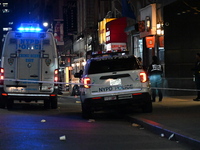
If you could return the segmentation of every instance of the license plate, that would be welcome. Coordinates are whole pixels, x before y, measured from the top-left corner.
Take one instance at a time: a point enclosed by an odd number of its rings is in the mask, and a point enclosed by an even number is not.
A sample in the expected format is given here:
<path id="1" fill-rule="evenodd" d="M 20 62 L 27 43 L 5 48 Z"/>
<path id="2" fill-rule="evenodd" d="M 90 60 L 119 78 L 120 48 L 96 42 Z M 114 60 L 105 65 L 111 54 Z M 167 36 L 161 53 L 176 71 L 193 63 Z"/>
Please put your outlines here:
<path id="1" fill-rule="evenodd" d="M 109 97 L 104 97 L 104 100 L 107 101 L 112 100 L 116 100 L 118 98 L 115 96 L 107 96 Z"/>
<path id="2" fill-rule="evenodd" d="M 40 90 L 45 91 L 51 91 L 53 87 L 51 86 L 42 86 L 42 89 Z"/>
<path id="3" fill-rule="evenodd" d="M 122 85 L 121 84 L 121 79 L 114 79 L 110 80 L 110 86 Z"/>
<path id="4" fill-rule="evenodd" d="M 25 89 L 22 87 L 11 87 L 10 86 L 9 91 L 13 92 L 22 93 L 20 92 L 25 92 Z"/>

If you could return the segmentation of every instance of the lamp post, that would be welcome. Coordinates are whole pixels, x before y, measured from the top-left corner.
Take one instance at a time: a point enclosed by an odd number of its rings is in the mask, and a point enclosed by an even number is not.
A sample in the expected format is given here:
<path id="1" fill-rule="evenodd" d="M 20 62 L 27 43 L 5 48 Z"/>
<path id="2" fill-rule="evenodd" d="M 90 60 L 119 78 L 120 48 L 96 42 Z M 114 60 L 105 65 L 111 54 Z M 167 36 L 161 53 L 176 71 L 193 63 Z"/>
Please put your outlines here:
<path id="1" fill-rule="evenodd" d="M 45 21 L 44 23 L 43 21 L 43 26 L 46 31 L 48 32 L 52 32 L 53 30 L 53 29 L 52 25 Z"/>
<path id="2" fill-rule="evenodd" d="M 43 26 L 46 27 L 48 27 L 48 22 L 43 22 Z"/>

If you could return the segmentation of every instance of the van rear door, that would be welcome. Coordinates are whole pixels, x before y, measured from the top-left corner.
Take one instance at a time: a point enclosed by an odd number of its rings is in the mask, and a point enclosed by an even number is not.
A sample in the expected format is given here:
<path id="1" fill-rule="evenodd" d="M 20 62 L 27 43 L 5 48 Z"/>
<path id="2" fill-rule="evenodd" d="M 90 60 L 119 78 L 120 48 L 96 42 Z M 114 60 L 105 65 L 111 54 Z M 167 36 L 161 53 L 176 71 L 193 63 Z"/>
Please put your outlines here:
<path id="1" fill-rule="evenodd" d="M 42 32 L 38 33 L 20 32 L 9 32 L 7 36 L 5 41 L 3 53 L 2 62 L 1 66 L 5 69 L 4 92 L 25 93 L 53 93 L 55 89 L 54 80 L 54 73 L 58 68 L 57 55 L 55 43 L 53 35 L 50 33 Z"/>
<path id="2" fill-rule="evenodd" d="M 27 86 L 25 90 L 28 93 L 32 93 L 39 92 L 39 85 L 38 81 L 40 80 L 41 60 L 40 55 L 40 51 L 41 51 L 39 47 L 41 47 L 41 40 L 35 39 L 30 39 L 26 38 L 28 39 L 19 39 L 19 43 L 21 43 L 21 46 L 19 51 L 18 52 L 17 62 L 16 66 L 17 74 L 17 79 L 23 80 L 21 82 L 20 80 L 20 85 L 25 85 Z M 19 45 L 20 47 L 20 44 Z M 36 46 L 37 45 L 39 46 Z"/>

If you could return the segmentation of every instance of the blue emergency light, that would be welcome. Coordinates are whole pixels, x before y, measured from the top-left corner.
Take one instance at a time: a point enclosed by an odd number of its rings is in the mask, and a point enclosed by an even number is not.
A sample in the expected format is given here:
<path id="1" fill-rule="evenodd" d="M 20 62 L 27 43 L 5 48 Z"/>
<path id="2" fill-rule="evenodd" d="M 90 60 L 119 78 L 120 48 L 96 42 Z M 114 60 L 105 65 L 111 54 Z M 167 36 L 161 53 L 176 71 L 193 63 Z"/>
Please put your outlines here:
<path id="1" fill-rule="evenodd" d="M 24 32 L 40 32 L 42 30 L 39 26 L 39 24 L 31 23 L 33 24 L 29 23 L 25 23 L 21 24 L 21 25 L 18 29 L 19 31 Z"/>

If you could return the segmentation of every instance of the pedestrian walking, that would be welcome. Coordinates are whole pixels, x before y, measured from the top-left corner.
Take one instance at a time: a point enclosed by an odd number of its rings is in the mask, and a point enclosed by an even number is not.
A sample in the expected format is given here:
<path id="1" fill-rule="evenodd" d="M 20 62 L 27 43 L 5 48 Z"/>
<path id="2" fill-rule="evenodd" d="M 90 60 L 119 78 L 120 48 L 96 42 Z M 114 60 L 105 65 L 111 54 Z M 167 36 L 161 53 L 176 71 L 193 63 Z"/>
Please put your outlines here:
<path id="1" fill-rule="evenodd" d="M 152 98 L 152 102 L 155 102 L 156 100 L 156 91 L 158 91 L 159 101 L 160 102 L 162 101 L 163 97 L 162 91 L 161 90 L 162 84 L 162 80 L 163 68 L 161 64 L 159 62 L 157 56 L 153 56 L 152 59 L 153 60 L 151 64 L 148 69 L 148 73 L 151 85 L 152 90 L 151 88 L 152 94 L 151 93 Z"/>
<path id="2" fill-rule="evenodd" d="M 194 70 L 193 68 L 194 73 L 195 81 L 197 92 L 197 97 L 194 99 L 192 100 L 196 101 L 200 101 L 200 53 L 197 53 L 196 56 L 196 60 Z"/>

